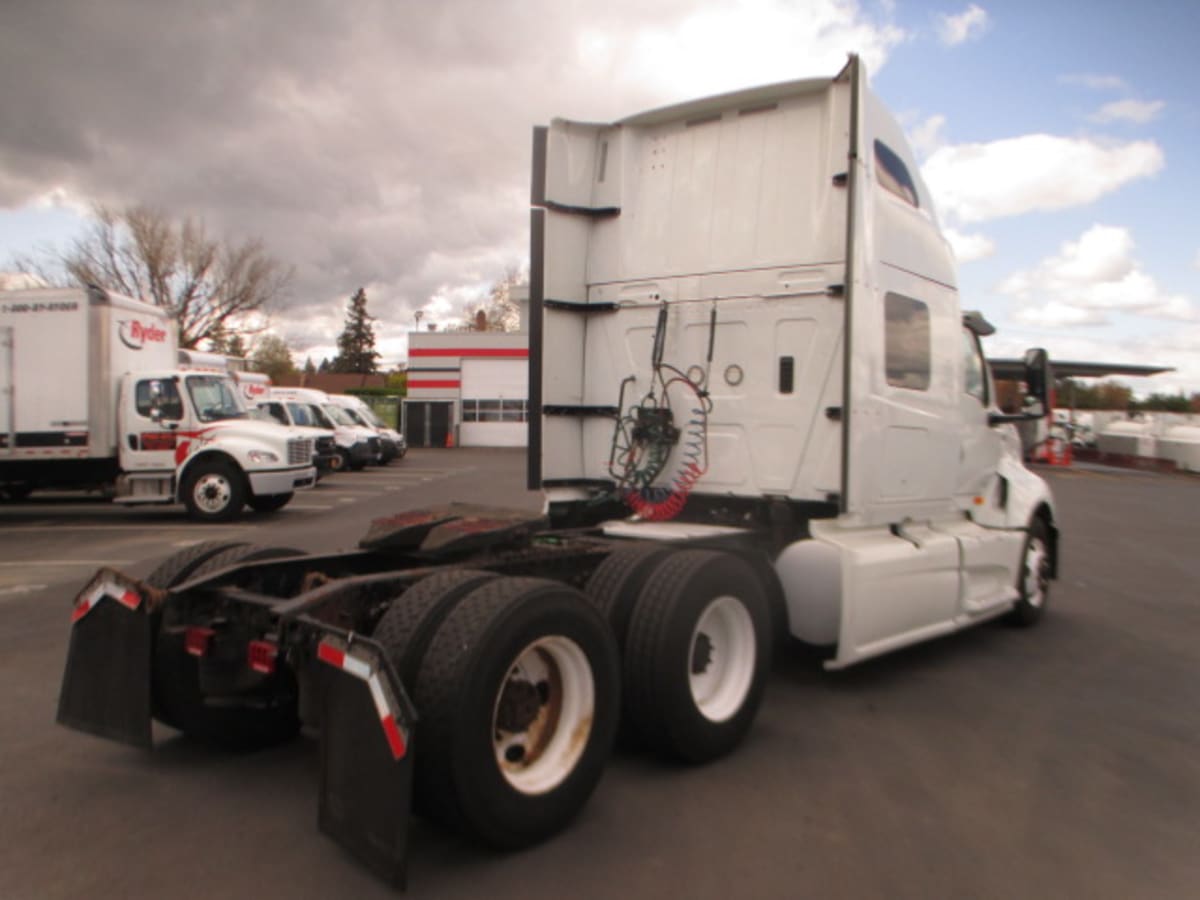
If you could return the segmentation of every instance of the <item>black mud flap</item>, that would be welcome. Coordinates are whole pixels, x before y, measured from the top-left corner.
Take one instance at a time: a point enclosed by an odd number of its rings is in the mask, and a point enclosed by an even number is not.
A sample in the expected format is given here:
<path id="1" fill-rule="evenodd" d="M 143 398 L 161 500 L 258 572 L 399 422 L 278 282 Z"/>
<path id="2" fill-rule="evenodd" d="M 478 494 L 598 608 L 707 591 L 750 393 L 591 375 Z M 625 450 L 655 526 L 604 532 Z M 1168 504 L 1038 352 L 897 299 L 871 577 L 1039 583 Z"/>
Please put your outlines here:
<path id="1" fill-rule="evenodd" d="M 321 788 L 318 827 L 395 887 L 405 888 L 407 844 L 413 774 L 412 741 L 415 712 L 400 681 L 377 643 L 355 637 L 326 635 L 317 647 L 318 660 L 330 667 L 321 728 Z"/>
<path id="2" fill-rule="evenodd" d="M 151 748 L 151 623 L 147 599 L 141 592 L 142 585 L 111 569 L 101 569 L 78 596 L 72 616 L 72 628 L 56 721 L 71 728 L 142 748 Z"/>

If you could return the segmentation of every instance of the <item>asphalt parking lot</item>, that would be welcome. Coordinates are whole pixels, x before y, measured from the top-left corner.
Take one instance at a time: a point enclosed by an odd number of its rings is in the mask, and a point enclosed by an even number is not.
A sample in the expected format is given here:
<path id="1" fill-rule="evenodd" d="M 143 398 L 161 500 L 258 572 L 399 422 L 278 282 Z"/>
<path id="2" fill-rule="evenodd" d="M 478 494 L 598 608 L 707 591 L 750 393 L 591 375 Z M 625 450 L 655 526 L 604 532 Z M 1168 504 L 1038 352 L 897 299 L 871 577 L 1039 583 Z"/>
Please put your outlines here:
<path id="1" fill-rule="evenodd" d="M 1048 472 L 1060 506 L 1064 559 L 1046 620 L 1028 632 L 992 624 L 833 674 L 795 647 L 777 659 L 760 719 L 746 744 L 732 757 L 701 769 L 679 769 L 627 750 L 617 753 L 584 815 L 566 833 L 531 851 L 507 856 L 484 851 L 414 819 L 407 895 L 418 897 L 960 897 L 1183 898 L 1200 891 L 1200 553 L 1200 479 L 1080 468 Z M 143 574 L 161 557 L 190 542 L 224 536 L 309 550 L 352 546 L 372 516 L 457 498 L 537 509 L 541 498 L 524 490 L 524 456 L 518 451 L 417 451 L 387 469 L 341 475 L 305 494 L 278 515 L 227 526 L 192 525 L 179 510 L 127 511 L 85 498 L 0 505 L 0 898 L 284 896 L 393 896 L 316 829 L 317 757 L 315 744 L 305 741 L 246 756 L 219 755 L 161 727 L 150 755 L 65 730 L 53 724 L 72 596 L 100 563 Z"/>

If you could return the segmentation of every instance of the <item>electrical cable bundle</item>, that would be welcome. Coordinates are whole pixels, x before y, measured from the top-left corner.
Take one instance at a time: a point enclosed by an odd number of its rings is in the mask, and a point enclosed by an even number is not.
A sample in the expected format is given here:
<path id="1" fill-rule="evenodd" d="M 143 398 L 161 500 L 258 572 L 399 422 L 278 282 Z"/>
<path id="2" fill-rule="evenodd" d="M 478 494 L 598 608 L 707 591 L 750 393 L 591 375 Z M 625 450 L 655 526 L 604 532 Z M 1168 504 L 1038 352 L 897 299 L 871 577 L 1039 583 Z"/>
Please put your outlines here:
<path id="1" fill-rule="evenodd" d="M 676 517 L 683 509 L 692 490 L 708 469 L 707 419 L 713 405 L 707 391 L 673 365 L 662 362 L 668 306 L 664 302 L 659 312 L 653 347 L 651 388 L 638 403 L 625 410 L 625 389 L 635 380 L 632 375 L 621 382 L 619 414 L 610 450 L 609 471 L 616 482 L 618 494 L 640 520 L 663 521 Z M 682 430 L 674 424 L 671 392 L 688 391 L 690 415 Z M 711 316 L 708 361 L 711 365 L 716 314 L 715 305 Z M 674 456 L 674 471 L 665 478 L 661 477 Z M 676 444 L 683 443 L 676 453 Z"/>

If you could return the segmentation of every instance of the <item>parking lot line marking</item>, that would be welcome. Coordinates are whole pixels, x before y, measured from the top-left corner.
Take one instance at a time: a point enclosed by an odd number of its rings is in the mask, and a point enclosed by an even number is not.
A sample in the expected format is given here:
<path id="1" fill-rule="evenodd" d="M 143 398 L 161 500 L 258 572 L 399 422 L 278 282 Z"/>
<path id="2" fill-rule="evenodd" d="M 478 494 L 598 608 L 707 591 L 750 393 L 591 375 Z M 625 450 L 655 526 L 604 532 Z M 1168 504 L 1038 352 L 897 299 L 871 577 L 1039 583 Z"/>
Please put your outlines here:
<path id="1" fill-rule="evenodd" d="M 206 535 L 217 535 L 230 530 L 244 530 L 259 527 L 255 525 L 224 525 L 219 530 L 206 523 L 171 524 L 161 523 L 146 523 L 139 525 L 107 524 L 101 525 L 74 525 L 66 522 L 49 525 L 9 526 L 0 526 L 0 533 L 36 532 L 51 531 L 134 531 L 145 532 L 149 530 L 160 531 L 186 531 L 203 530 Z"/>
<path id="2" fill-rule="evenodd" d="M 287 508 L 293 510 L 322 510 L 320 511 L 330 510 L 336 508 L 332 505 L 302 504 L 291 502 Z M 346 502 L 353 502 L 352 500 Z"/>
<path id="3" fill-rule="evenodd" d="M 45 589 L 48 586 L 44 584 L 26 584 L 22 585 L 16 585 L 4 588 L 0 588 L 0 598 L 10 596 L 32 593 Z"/>
<path id="4" fill-rule="evenodd" d="M 134 560 L 111 560 L 29 560 L 17 562 L 0 562 L 0 567 L 52 567 L 73 566 L 96 567 L 126 565 L 133 564 Z"/>

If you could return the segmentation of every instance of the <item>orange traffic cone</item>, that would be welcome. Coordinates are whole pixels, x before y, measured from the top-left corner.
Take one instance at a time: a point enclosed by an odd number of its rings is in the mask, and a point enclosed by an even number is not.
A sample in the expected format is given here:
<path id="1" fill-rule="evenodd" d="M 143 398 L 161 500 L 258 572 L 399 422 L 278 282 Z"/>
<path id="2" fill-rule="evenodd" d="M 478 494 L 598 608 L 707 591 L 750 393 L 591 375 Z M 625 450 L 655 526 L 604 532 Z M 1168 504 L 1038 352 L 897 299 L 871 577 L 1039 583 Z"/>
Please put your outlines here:
<path id="1" fill-rule="evenodd" d="M 445 441 L 445 448 L 449 449 L 453 449 L 455 445 L 454 440 L 453 431 L 448 429 Z"/>

